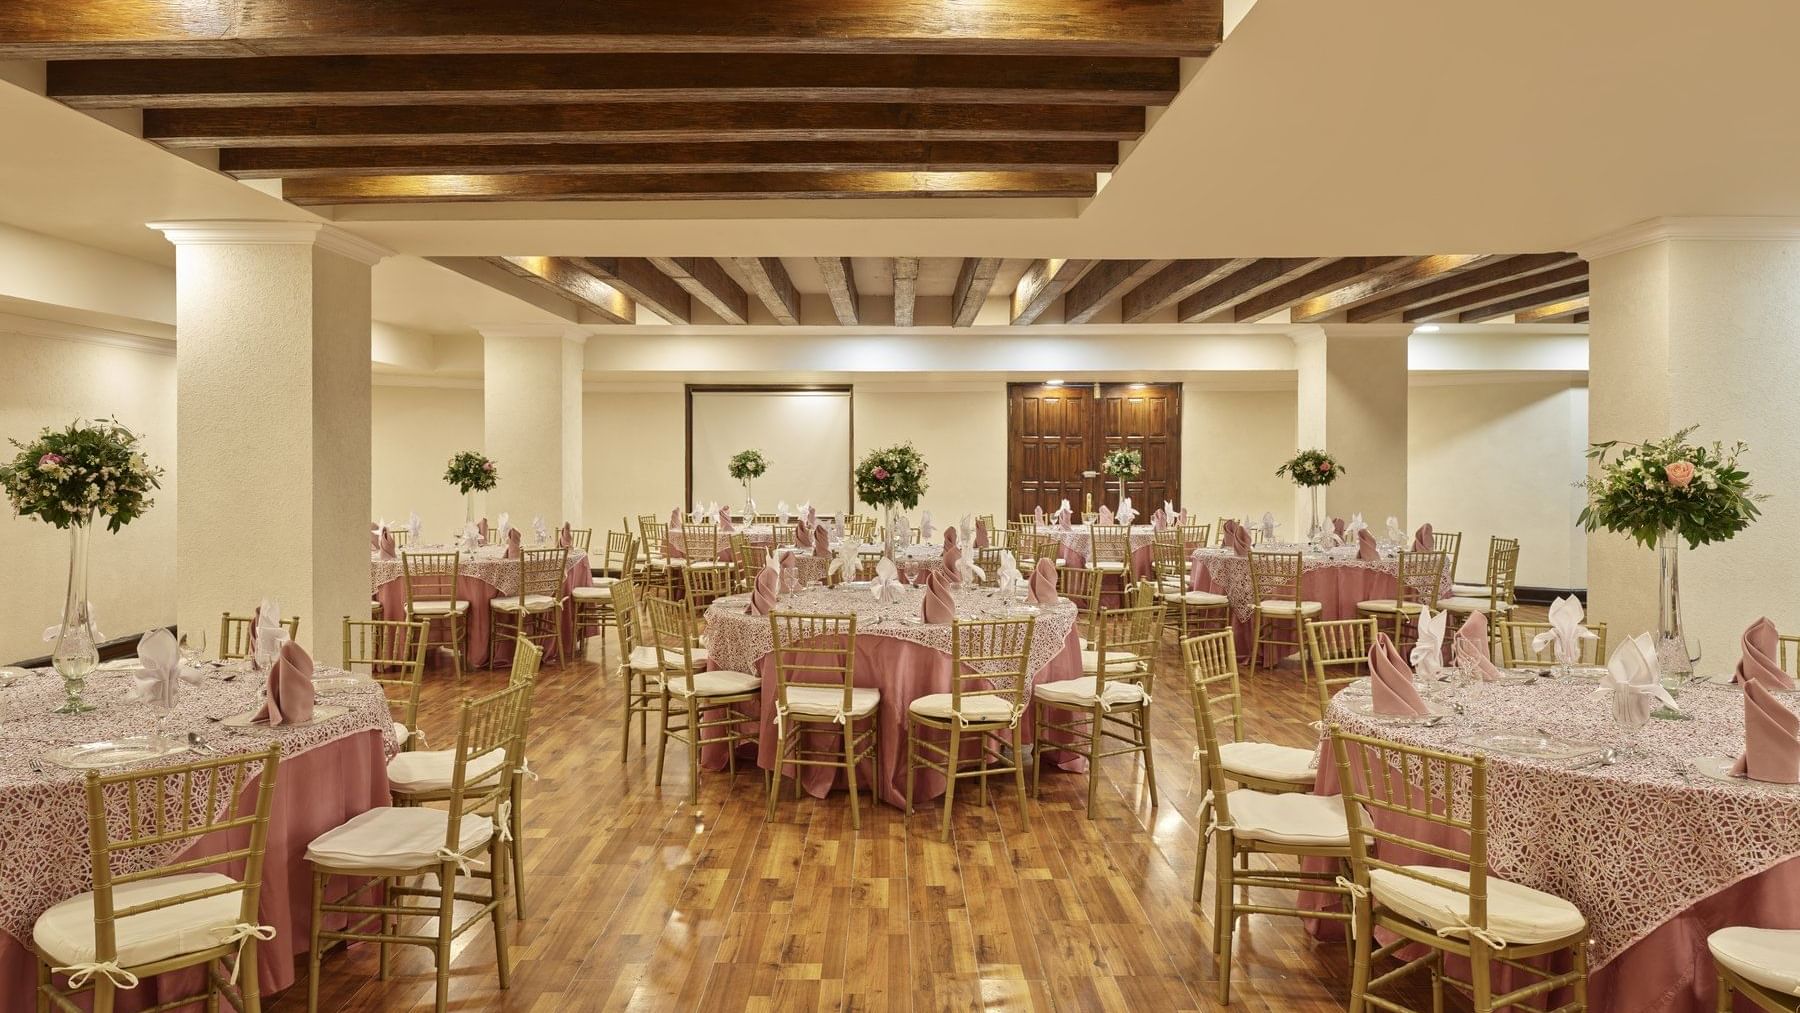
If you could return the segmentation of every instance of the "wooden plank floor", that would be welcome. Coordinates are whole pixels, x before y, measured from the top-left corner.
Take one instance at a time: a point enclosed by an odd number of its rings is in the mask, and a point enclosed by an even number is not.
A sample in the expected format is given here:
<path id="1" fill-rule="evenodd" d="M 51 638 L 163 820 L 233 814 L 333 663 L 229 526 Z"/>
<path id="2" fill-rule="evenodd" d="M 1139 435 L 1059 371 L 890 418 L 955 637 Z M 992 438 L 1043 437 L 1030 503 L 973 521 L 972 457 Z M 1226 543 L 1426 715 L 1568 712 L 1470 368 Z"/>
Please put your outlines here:
<path id="1" fill-rule="evenodd" d="M 491 933 L 485 927 L 463 937 L 453 963 L 452 1009 L 461 1011 L 716 1010 L 1219 1010 L 1210 941 L 1211 880 L 1203 904 L 1188 901 L 1198 833 L 1194 719 L 1171 636 L 1154 695 L 1152 730 L 1162 805 L 1151 808 L 1138 766 L 1120 757 L 1104 763 L 1098 819 L 1084 817 L 1086 776 L 1047 770 L 1026 829 L 1010 789 L 958 797 L 950 843 L 938 842 L 939 801 L 924 803 L 910 821 L 892 806 L 865 806 L 861 833 L 851 831 L 845 795 L 782 801 L 776 822 L 765 823 L 761 772 L 704 773 L 698 806 L 687 805 L 689 771 L 680 747 L 671 747 L 662 787 L 654 785 L 654 756 L 633 741 L 629 762 L 619 762 L 621 692 L 591 640 L 586 661 L 545 669 L 536 696 L 529 759 L 542 778 L 526 788 L 527 919 L 509 923 L 514 964 L 510 991 L 498 989 Z M 1242 919 L 1236 935 L 1232 1010 L 1301 1013 L 1344 1009 L 1349 979 L 1344 946 L 1313 941 L 1296 921 L 1257 915 Z M 432 1009 L 434 978 L 428 951 L 400 947 L 389 982 L 376 981 L 374 946 L 357 946 L 327 955 L 320 1010 L 394 1013 Z M 1251 736 L 1291 744 L 1310 744 L 1317 699 L 1291 666 L 1245 680 Z M 502 672 L 451 679 L 447 667 L 428 673 L 421 722 L 435 747 L 451 744 L 456 700 L 503 686 Z M 304 959 L 299 982 L 268 1007 L 281 1013 L 305 1009 Z"/>

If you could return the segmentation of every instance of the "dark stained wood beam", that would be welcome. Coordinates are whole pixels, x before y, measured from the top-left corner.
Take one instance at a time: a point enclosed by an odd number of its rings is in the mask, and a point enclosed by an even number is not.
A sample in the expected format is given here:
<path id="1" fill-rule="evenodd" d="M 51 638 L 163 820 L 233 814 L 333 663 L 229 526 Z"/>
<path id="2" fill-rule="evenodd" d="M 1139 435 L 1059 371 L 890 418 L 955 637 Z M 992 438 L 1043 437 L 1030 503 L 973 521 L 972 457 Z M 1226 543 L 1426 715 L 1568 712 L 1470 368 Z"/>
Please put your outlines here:
<path id="1" fill-rule="evenodd" d="M 1194 322 L 1234 308 L 1239 304 L 1286 283 L 1307 272 L 1329 263 L 1333 258 L 1265 258 L 1257 260 L 1183 299 L 1177 306 L 1177 317 L 1182 322 Z"/>
<path id="2" fill-rule="evenodd" d="M 738 0 L 612 0 L 603 4 L 571 4 L 563 0 L 383 0 L 182 0 L 178 3 L 132 0 L 11 0 L 0 6 L 0 58 L 35 59 L 221 57 L 449 52 L 520 53 L 586 52 L 603 53 L 649 52 L 920 53 L 1164 56 L 1207 56 L 1223 36 L 1223 0 L 1064 0 L 1055 4 L 922 4 L 912 0 L 786 0 L 778 4 L 747 5 Z"/>
<path id="3" fill-rule="evenodd" d="M 951 296 L 952 322 L 954 326 L 965 327 L 973 323 L 991 291 L 995 276 L 1002 262 L 1002 258 L 964 258 Z"/>
<path id="4" fill-rule="evenodd" d="M 1145 128 L 1145 110 L 1134 107 L 1057 105 L 1011 106 L 967 104 L 769 103 L 635 103 L 503 106 L 477 105 L 334 107 L 330 106 L 200 109 L 145 109 L 142 136 L 170 147 L 273 147 L 371 145 L 772 141 L 1084 140 L 1120 141 L 1137 138 Z"/>
<path id="5" fill-rule="evenodd" d="M 1121 323 L 1141 323 L 1166 306 L 1177 302 L 1191 294 L 1248 265 L 1252 259 L 1195 259 L 1174 261 L 1138 286 L 1125 293 L 1121 302 Z"/>
<path id="6" fill-rule="evenodd" d="M 648 260 L 641 258 L 576 258 L 575 266 L 596 276 L 672 324 L 691 324 L 691 300 L 688 292 Z"/>
<path id="7" fill-rule="evenodd" d="M 1588 263 L 1577 258 L 1554 268 L 1518 276 L 1409 309 L 1402 315 L 1405 322 L 1425 322 L 1446 319 L 1520 296 L 1543 291 L 1573 281 L 1587 279 Z"/>
<path id="8" fill-rule="evenodd" d="M 734 262 L 744 274 L 751 289 L 780 324 L 793 326 L 800 321 L 800 296 L 779 258 L 758 258 L 735 258 Z"/>
<path id="9" fill-rule="evenodd" d="M 793 171 L 1006 171 L 1101 172 L 1116 168 L 1118 145 L 1112 141 L 1029 141 L 753 142 L 588 144 L 584 143 L 395 145 L 275 148 L 226 148 L 219 152 L 219 169 L 239 179 L 358 175 L 420 175 L 470 173 L 655 173 Z"/>
<path id="10" fill-rule="evenodd" d="M 1413 258 L 1409 262 L 1302 301 L 1291 308 L 1292 322 L 1317 322 L 1371 303 L 1381 298 L 1410 290 L 1471 266 L 1479 265 L 1490 259 L 1479 255 L 1443 255 Z"/>
<path id="11" fill-rule="evenodd" d="M 635 308 L 629 297 L 592 274 L 579 268 L 566 258 L 546 257 L 490 257 L 483 259 L 516 275 L 541 285 L 588 308 L 613 324 L 635 324 Z"/>
<path id="12" fill-rule="evenodd" d="M 1348 311 L 1346 320 L 1353 323 L 1371 322 L 1445 298 L 1474 290 L 1510 278 L 1562 266 L 1577 259 L 1574 253 L 1545 253 L 1494 258 L 1441 279 L 1395 293 L 1385 295 Z"/>
<path id="13" fill-rule="evenodd" d="M 1370 277 L 1405 262 L 1411 258 L 1391 256 L 1344 258 L 1331 261 L 1241 301 L 1234 308 L 1234 319 L 1239 322 L 1253 322 L 1312 297 Z"/>
<path id="14" fill-rule="evenodd" d="M 1170 264 L 1169 260 L 1104 260 L 1090 269 L 1086 275 L 1066 292 L 1064 299 L 1064 321 L 1067 325 L 1088 323 L 1101 309 L 1117 300 Z"/>
<path id="15" fill-rule="evenodd" d="M 1082 174 L 1046 173 L 767 173 L 647 175 L 601 174 L 573 176 L 535 175 L 370 176 L 303 178 L 284 182 L 283 196 L 292 203 L 306 205 L 457 202 L 599 200 L 715 200 L 952 197 L 1087 197 L 1095 192 L 1095 178 Z"/>
<path id="16" fill-rule="evenodd" d="M 1081 259 L 1046 259 L 1035 261 L 1020 279 L 1013 292 L 1011 304 L 1011 324 L 1016 325 L 1030 324 L 1037 321 L 1050 305 L 1092 268 L 1096 261 Z"/>
<path id="17" fill-rule="evenodd" d="M 1583 310 L 1573 315 L 1571 319 L 1571 323 L 1585 323 L 1589 322 L 1589 310 Z"/>
<path id="18" fill-rule="evenodd" d="M 748 323 L 748 295 L 716 260 L 709 258 L 682 258 L 652 257 L 647 259 L 695 299 L 699 300 L 723 320 L 734 325 Z"/>
<path id="19" fill-rule="evenodd" d="M 1521 310 L 1515 313 L 1515 323 L 1575 322 L 1575 317 L 1585 315 L 1589 308 L 1589 300 L 1587 295 L 1530 309 Z"/>
<path id="20" fill-rule="evenodd" d="M 192 108 L 245 106 L 625 102 L 928 102 L 1108 104 L 1134 106 L 1167 105 L 1179 88 L 1179 61 L 1167 58 L 1104 57 L 1080 59 L 1050 56 L 627 53 L 623 54 L 508 54 L 273 57 L 240 59 L 104 60 L 53 62 L 46 69 L 47 94 L 77 108 Z"/>
<path id="21" fill-rule="evenodd" d="M 1580 280 L 1523 294 L 1501 302 L 1491 304 L 1458 314 L 1458 322 L 1478 322 L 1564 302 L 1589 295 L 1589 283 L 1584 276 Z"/>
<path id="22" fill-rule="evenodd" d="M 846 326 L 854 326 L 860 322 L 858 298 L 851 259 L 843 257 L 821 257 L 816 260 L 835 314 L 840 324 Z"/>
<path id="23" fill-rule="evenodd" d="M 894 325 L 900 327 L 912 327 L 914 322 L 916 299 L 916 286 L 919 269 L 919 257 L 895 257 L 893 263 L 893 303 Z"/>

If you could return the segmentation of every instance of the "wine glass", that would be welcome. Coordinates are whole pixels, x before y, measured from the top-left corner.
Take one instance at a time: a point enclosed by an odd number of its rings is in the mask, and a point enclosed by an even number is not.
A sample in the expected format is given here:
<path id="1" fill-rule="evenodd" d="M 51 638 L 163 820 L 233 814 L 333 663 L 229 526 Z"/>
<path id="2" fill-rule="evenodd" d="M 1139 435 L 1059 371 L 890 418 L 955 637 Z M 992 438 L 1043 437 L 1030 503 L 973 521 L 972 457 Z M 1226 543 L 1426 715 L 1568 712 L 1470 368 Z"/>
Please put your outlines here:
<path id="1" fill-rule="evenodd" d="M 206 646 L 206 636 L 204 630 L 198 630 L 191 632 L 183 632 L 180 636 L 178 643 L 179 653 L 184 662 L 191 666 L 198 667 L 205 654 Z"/>

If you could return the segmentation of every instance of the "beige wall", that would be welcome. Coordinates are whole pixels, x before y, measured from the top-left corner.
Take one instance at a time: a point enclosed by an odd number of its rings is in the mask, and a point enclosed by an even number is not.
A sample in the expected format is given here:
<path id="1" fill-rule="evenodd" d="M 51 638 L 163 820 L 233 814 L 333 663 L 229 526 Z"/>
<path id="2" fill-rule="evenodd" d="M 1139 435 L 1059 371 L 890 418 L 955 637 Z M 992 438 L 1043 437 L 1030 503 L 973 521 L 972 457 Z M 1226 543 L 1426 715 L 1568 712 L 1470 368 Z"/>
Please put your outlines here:
<path id="1" fill-rule="evenodd" d="M 1002 515 L 1006 508 L 1006 386 L 1001 380 L 988 384 L 961 384 L 911 388 L 858 386 L 854 394 L 853 463 L 873 450 L 909 440 L 917 447 L 929 466 L 926 492 L 916 512 L 929 509 L 939 527 L 957 521 L 963 513 Z M 874 512 L 867 504 L 857 504 L 858 512 Z"/>
<path id="2" fill-rule="evenodd" d="M 144 437 L 148 460 L 167 471 L 151 510 L 115 535 L 101 528 L 92 535 L 90 589 L 101 633 L 112 639 L 175 622 L 175 362 L 170 350 L 130 347 L 26 334 L 0 329 L 0 438 L 32 439 L 43 426 L 63 426 L 77 418 L 113 415 Z M 7 578 L 0 588 L 0 664 L 48 653 L 40 632 L 58 620 L 66 587 L 69 535 L 37 520 L 17 518 L 8 505 L 0 511 L 0 556 L 5 557 Z M 0 453 L 10 460 L 15 448 L 0 444 Z"/>
<path id="3" fill-rule="evenodd" d="M 595 532 L 594 546 L 601 546 L 601 533 L 617 529 L 623 518 L 630 518 L 631 530 L 636 531 L 636 516 L 644 512 L 664 515 L 683 502 L 685 481 L 685 400 L 681 388 L 640 392 L 588 391 L 584 396 L 584 498 L 587 523 Z"/>
<path id="4" fill-rule="evenodd" d="M 483 448 L 483 395 L 480 389 L 375 385 L 372 392 L 372 499 L 369 519 L 385 519 L 393 526 L 403 525 L 412 511 L 419 513 L 428 540 L 439 541 L 461 528 L 466 512 L 463 497 L 442 479 L 450 457 L 458 451 Z M 478 508 L 487 506 L 477 493 Z"/>
<path id="5" fill-rule="evenodd" d="M 1294 453 L 1297 394 L 1293 388 L 1257 391 L 1217 390 L 1193 383 L 1183 384 L 1182 479 L 1182 507 L 1202 523 L 1216 524 L 1220 516 L 1259 518 L 1264 511 L 1274 511 L 1284 536 L 1306 522 L 1292 518 L 1293 486 L 1273 473 L 1275 468 Z"/>

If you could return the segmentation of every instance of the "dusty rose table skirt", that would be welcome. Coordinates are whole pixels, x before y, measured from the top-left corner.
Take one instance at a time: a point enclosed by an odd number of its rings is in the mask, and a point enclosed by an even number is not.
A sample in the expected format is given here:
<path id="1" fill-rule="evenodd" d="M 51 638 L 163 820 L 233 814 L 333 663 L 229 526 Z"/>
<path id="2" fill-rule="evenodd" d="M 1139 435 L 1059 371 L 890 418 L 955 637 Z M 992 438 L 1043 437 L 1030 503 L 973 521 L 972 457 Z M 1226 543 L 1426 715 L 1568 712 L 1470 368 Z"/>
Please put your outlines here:
<path id="1" fill-rule="evenodd" d="M 1324 565 L 1308 568 L 1303 572 L 1301 594 L 1303 600 L 1320 602 L 1322 606 L 1321 620 L 1327 621 L 1357 618 L 1357 602 L 1393 597 L 1396 589 L 1395 576 L 1360 567 Z M 1248 660 L 1254 633 L 1250 612 L 1233 600 L 1231 612 L 1231 623 L 1239 660 Z M 1229 589 L 1218 582 L 1209 568 L 1202 564 L 1196 581 L 1190 579 L 1190 589 L 1229 595 Z M 1264 648 L 1261 665 L 1275 665 L 1286 647 Z"/>
<path id="2" fill-rule="evenodd" d="M 491 599 L 500 593 L 495 587 L 477 578 L 465 574 L 458 577 L 459 594 L 470 603 L 466 619 L 467 649 L 465 655 L 465 666 L 475 668 L 510 662 L 512 651 L 510 642 L 497 643 L 494 658 L 488 658 L 488 638 L 492 623 Z M 406 594 L 404 580 L 396 579 L 380 584 L 375 596 L 381 605 L 383 619 L 397 621 L 405 619 Z M 585 557 L 570 565 L 563 586 L 563 594 L 570 595 L 575 587 L 591 584 L 591 570 Z M 561 637 L 566 658 L 576 638 L 572 607 L 565 606 L 562 618 Z"/>
<path id="3" fill-rule="evenodd" d="M 370 809 L 391 804 L 382 732 L 366 729 L 281 760 L 271 814 L 260 903 L 260 921 L 277 929 L 274 939 L 258 942 L 258 979 L 263 997 L 295 983 L 295 957 L 307 951 L 310 936 L 311 869 L 303 857 L 311 840 Z M 25 944 L 7 934 L 0 934 L 0 1009 L 20 1011 L 35 1009 L 36 957 Z M 120 993 L 119 1010 L 131 1012 L 197 990 L 201 972 L 196 969 L 145 979 L 136 990 Z M 245 829 L 236 838 L 220 833 L 198 841 L 183 857 L 197 857 L 241 847 Z M 239 796 L 240 812 L 253 812 L 260 779 L 252 779 Z M 242 875 L 242 862 L 208 870 L 235 876 Z"/>

